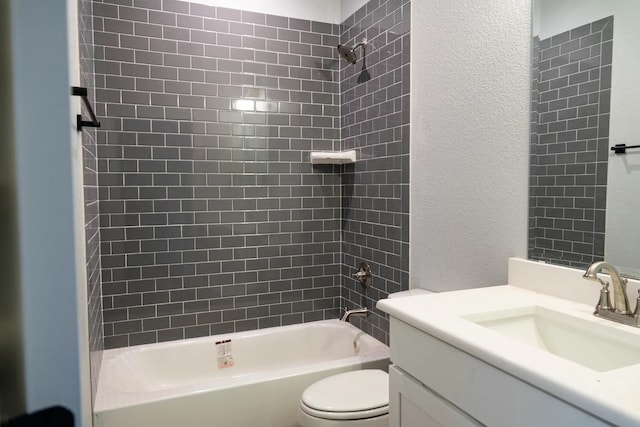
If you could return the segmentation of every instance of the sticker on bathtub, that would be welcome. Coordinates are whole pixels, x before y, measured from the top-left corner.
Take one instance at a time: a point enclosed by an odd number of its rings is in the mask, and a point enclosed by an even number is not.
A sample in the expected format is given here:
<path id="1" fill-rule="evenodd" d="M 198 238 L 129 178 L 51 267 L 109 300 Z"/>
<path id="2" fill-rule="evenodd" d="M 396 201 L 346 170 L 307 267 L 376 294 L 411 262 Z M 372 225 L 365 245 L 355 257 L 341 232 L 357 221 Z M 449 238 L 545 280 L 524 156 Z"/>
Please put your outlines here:
<path id="1" fill-rule="evenodd" d="M 232 353 L 231 338 L 226 340 L 216 341 L 217 363 L 219 369 L 228 368 L 233 366 L 234 364 Z"/>

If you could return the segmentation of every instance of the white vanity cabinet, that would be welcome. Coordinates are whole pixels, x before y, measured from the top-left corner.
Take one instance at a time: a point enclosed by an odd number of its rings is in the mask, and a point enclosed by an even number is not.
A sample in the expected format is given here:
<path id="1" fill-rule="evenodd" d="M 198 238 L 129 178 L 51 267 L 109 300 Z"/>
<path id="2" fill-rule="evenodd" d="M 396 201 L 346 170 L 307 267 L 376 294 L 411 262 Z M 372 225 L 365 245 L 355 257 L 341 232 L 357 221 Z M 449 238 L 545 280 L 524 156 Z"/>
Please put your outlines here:
<path id="1" fill-rule="evenodd" d="M 435 394 L 414 378 L 396 366 L 391 366 L 389 370 L 390 386 L 390 422 L 389 427 L 476 427 L 481 425 L 459 409 Z"/>
<path id="2" fill-rule="evenodd" d="M 390 427 L 470 427 L 477 426 L 504 427 L 576 426 L 585 427 L 599 427 L 612 425 L 533 386 L 459 349 L 391 316 L 390 321 L 391 343 L 391 359 L 394 364 L 390 369 Z"/>

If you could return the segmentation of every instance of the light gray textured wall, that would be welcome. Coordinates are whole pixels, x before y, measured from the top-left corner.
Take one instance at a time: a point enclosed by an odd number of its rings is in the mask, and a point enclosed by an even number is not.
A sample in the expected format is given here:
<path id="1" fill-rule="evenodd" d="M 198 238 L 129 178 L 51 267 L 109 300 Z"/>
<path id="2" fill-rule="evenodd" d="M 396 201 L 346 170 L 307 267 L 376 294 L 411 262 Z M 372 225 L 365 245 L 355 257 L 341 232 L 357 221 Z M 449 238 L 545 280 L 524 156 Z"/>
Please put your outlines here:
<path id="1" fill-rule="evenodd" d="M 412 101 L 411 116 L 411 252 L 410 256 L 411 286 L 440 291 L 503 284 L 507 282 L 507 257 L 512 256 L 526 257 L 527 240 L 528 164 L 531 23 L 531 5 L 529 0 L 495 0 L 479 2 L 469 0 L 454 2 L 438 1 L 412 2 L 413 25 L 411 60 Z"/>
<path id="2" fill-rule="evenodd" d="M 87 425 L 91 423 L 87 302 L 82 180 L 82 154 L 81 139 L 73 124 L 76 113 L 80 113 L 80 100 L 70 95 L 70 86 L 79 84 L 77 0 L 58 0 L 46 2 L 20 0 L 11 2 L 12 68 L 14 80 L 14 104 L 18 189 L 19 225 L 26 401 L 29 412 L 53 405 L 63 405 L 72 411 L 78 424 Z"/>

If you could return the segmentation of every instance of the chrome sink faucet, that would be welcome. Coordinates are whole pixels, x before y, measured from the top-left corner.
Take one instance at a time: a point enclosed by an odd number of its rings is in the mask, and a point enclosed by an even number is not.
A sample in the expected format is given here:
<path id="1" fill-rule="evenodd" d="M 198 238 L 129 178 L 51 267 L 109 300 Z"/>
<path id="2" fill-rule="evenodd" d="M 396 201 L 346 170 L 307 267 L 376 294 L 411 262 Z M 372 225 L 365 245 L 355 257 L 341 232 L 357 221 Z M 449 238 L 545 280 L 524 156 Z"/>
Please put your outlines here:
<path id="1" fill-rule="evenodd" d="M 600 271 L 604 271 L 610 275 L 613 286 L 614 312 L 621 314 L 630 314 L 628 298 L 626 291 L 626 286 L 627 280 L 621 277 L 617 269 L 613 265 L 603 261 L 599 261 L 590 265 L 584 274 L 583 277 L 587 279 L 600 281 L 605 288 L 605 283 L 596 276 Z"/>
<path id="2" fill-rule="evenodd" d="M 340 319 L 340 321 L 348 321 L 349 317 L 353 316 L 366 318 L 367 317 L 369 312 L 367 308 L 359 308 L 348 310 L 345 307 L 345 311 L 344 313 Z"/>
<path id="3" fill-rule="evenodd" d="M 593 315 L 636 327 L 640 327 L 640 295 L 639 295 L 634 313 L 630 311 L 626 285 L 628 280 L 621 277 L 617 269 L 610 263 L 603 261 L 598 261 L 589 266 L 583 277 L 590 280 L 598 281 L 602 284 L 602 288 L 600 292 L 600 298 Z M 605 272 L 610 276 L 613 287 L 613 306 L 611 306 L 609 295 L 609 283 L 602 280 L 596 275 L 601 272 Z"/>

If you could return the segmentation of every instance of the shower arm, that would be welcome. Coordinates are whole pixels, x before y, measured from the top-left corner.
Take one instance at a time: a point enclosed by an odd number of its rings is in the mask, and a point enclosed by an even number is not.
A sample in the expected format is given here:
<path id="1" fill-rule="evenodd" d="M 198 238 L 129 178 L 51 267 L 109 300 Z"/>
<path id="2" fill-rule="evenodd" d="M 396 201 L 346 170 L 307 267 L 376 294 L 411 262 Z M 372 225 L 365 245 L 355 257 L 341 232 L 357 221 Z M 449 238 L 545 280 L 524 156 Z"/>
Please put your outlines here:
<path id="1" fill-rule="evenodd" d="M 352 50 L 355 51 L 356 48 L 361 47 L 364 49 L 362 50 L 366 50 L 367 41 L 365 40 L 363 40 L 355 45 Z"/>
<path id="2" fill-rule="evenodd" d="M 354 46 L 354 50 L 359 46 L 361 47 L 363 51 L 362 58 L 362 70 L 365 70 L 366 68 L 366 49 L 367 43 L 365 39 Z"/>
<path id="3" fill-rule="evenodd" d="M 363 61 L 366 54 L 366 47 L 368 43 L 366 39 L 363 39 L 362 41 L 358 43 L 352 48 L 352 52 L 356 52 L 355 51 L 358 47 L 362 48 L 363 52 Z"/>
<path id="4" fill-rule="evenodd" d="M 355 56 L 355 52 L 358 47 L 362 48 L 363 53 L 362 54 L 362 63 L 363 65 L 362 70 L 366 69 L 366 47 L 368 43 L 366 39 L 363 39 L 363 40 L 355 45 L 351 50 L 354 54 Z"/>

